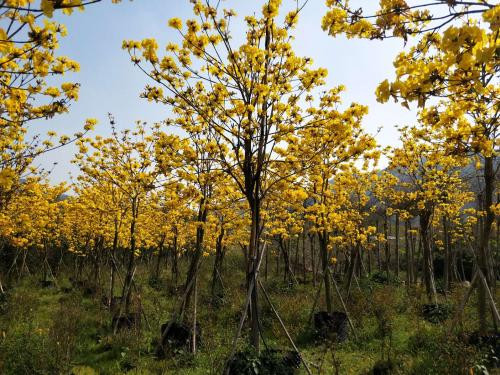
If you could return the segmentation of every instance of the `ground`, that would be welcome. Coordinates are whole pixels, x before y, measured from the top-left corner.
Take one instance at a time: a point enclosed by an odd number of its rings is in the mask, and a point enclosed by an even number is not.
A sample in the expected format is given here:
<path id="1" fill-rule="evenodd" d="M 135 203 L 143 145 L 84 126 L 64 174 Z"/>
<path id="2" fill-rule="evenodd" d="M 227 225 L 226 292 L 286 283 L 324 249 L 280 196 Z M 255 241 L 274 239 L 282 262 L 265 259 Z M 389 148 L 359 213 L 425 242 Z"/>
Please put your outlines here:
<path id="1" fill-rule="evenodd" d="M 196 357 L 182 349 L 162 361 L 154 357 L 154 340 L 158 339 L 161 325 L 169 320 L 179 295 L 172 287 L 170 272 L 164 271 L 160 282 L 154 289 L 148 281 L 150 268 L 143 263 L 137 271 L 137 284 L 144 313 L 140 329 L 122 330 L 115 335 L 111 326 L 111 315 L 102 302 L 102 293 L 90 295 L 80 288 L 73 287 L 69 280 L 70 268 L 57 274 L 55 286 L 41 287 L 38 276 L 26 276 L 16 282 L 11 281 L 11 286 L 1 304 L 0 327 L 0 373 L 5 374 L 194 374 L 220 374 L 228 356 L 244 302 L 245 288 L 241 260 L 235 256 L 228 256 L 223 275 L 227 293 L 224 302 L 217 306 L 211 304 L 209 282 L 210 260 L 203 265 L 204 271 L 199 283 L 198 320 L 202 330 L 201 342 Z M 309 361 L 312 373 L 333 374 L 487 374 L 481 368 L 492 363 L 487 348 L 481 349 L 467 343 L 469 334 L 477 329 L 474 295 L 465 310 L 464 317 L 452 334 L 448 335 L 453 311 L 466 291 L 464 284 L 456 284 L 451 293 L 440 295 L 440 299 L 451 308 L 450 318 L 440 323 L 427 322 L 421 315 L 421 307 L 426 301 L 426 296 L 418 287 L 408 290 L 404 283 L 381 284 L 365 277 L 355 284 L 347 301 L 347 308 L 355 328 L 346 342 L 338 344 L 319 339 L 308 323 L 316 292 L 310 282 L 293 286 L 283 283 L 282 276 L 276 276 L 273 269 L 264 283 L 272 301 L 302 354 Z M 287 350 L 291 347 L 279 323 L 261 295 L 264 347 Z M 382 360 L 393 365 L 392 372 L 373 372 L 374 365 Z M 249 330 L 245 326 L 237 350 L 245 350 Z M 335 310 L 344 311 L 338 296 L 335 300 Z M 489 374 L 500 374 L 499 370 L 489 368 Z M 306 374 L 303 365 L 296 374 Z M 323 309 L 321 300 L 316 310 Z"/>

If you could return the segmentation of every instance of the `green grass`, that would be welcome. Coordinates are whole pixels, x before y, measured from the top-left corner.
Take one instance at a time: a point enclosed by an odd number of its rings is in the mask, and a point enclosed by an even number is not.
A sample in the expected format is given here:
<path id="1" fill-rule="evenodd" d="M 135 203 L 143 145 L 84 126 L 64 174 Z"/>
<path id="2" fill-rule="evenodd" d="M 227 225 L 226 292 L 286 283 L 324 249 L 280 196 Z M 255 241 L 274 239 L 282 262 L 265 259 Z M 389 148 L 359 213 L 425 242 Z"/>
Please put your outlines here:
<path id="1" fill-rule="evenodd" d="M 165 270 L 162 277 L 164 288 L 154 289 L 149 285 L 147 267 L 141 266 L 138 271 L 137 283 L 141 301 L 147 321 L 143 319 L 140 331 L 122 331 L 113 336 L 110 315 L 101 301 L 101 296 L 85 297 L 77 290 L 64 294 L 60 287 L 69 285 L 69 280 L 62 275 L 57 287 L 41 289 L 35 277 L 29 277 L 16 284 L 8 293 L 7 308 L 0 317 L 0 373 L 5 374 L 146 374 L 220 374 L 228 355 L 245 298 L 244 277 L 239 258 L 228 258 L 223 279 L 228 292 L 223 305 L 217 308 L 210 304 L 209 289 L 210 263 L 206 262 L 199 281 L 198 320 L 202 327 L 202 343 L 196 356 L 186 352 L 180 352 L 168 359 L 158 360 L 153 357 L 153 340 L 159 336 L 160 325 L 169 319 L 179 297 L 169 292 L 170 276 Z M 341 344 L 326 343 L 312 339 L 308 321 L 316 292 L 310 283 L 289 288 L 278 276 L 269 278 L 266 287 L 290 334 L 298 344 L 303 356 L 312 363 L 313 373 L 319 373 L 315 367 L 321 365 L 323 374 L 333 374 L 336 366 L 341 374 L 368 374 L 378 361 L 389 358 L 397 365 L 394 374 L 465 374 L 470 367 L 482 363 L 484 355 L 468 346 L 454 334 L 450 337 L 445 336 L 449 321 L 439 324 L 433 324 L 423 320 L 419 313 L 420 305 L 426 301 L 422 291 L 418 290 L 408 293 L 404 285 L 382 285 L 364 280 L 352 290 L 348 308 L 355 327 L 356 337 L 351 333 L 349 341 Z M 286 349 L 290 347 L 282 328 L 261 296 L 263 336 L 268 347 Z M 458 331 L 473 331 L 476 325 L 473 299 L 465 311 L 464 324 Z M 464 291 L 456 290 L 447 297 L 447 303 L 456 306 Z M 247 347 L 248 330 L 246 326 L 238 343 L 239 351 Z M 335 303 L 336 309 L 343 310 L 337 297 Z M 380 324 L 384 324 L 386 335 L 382 335 Z M 302 367 L 298 374 L 306 374 Z M 106 277 L 103 273 L 103 290 Z"/>

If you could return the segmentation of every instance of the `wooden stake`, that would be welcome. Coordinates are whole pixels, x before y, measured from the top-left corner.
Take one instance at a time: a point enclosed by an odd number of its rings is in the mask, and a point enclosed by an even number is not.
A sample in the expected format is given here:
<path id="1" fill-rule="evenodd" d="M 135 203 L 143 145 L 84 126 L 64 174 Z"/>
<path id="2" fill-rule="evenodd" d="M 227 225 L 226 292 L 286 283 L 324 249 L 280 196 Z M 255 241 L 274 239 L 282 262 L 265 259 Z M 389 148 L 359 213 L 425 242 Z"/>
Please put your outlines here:
<path id="1" fill-rule="evenodd" d="M 340 300 L 343 307 L 345 313 L 347 317 L 349 324 L 356 339 L 357 339 L 357 336 L 355 331 L 354 326 L 350 318 L 345 304 L 338 288 L 338 286 L 333 276 L 332 277 L 333 283 L 335 287 L 337 294 Z"/>
<path id="2" fill-rule="evenodd" d="M 316 294 L 312 309 L 310 313 L 308 322 L 309 326 L 312 324 L 313 317 L 315 308 L 316 308 L 322 288 L 323 284 L 322 281 L 319 285 L 318 290 Z"/>
<path id="3" fill-rule="evenodd" d="M 197 274 L 195 275 L 194 288 L 194 302 L 193 321 L 192 342 L 192 350 L 193 354 L 196 354 L 196 334 L 197 314 L 197 284 L 198 286 L 197 279 Z"/>
<path id="4" fill-rule="evenodd" d="M 290 343 L 296 352 L 298 353 L 301 360 L 306 370 L 309 375 L 312 375 L 312 373 L 303 357 L 296 346 L 290 335 L 277 311 L 273 305 L 261 281 L 259 280 L 258 279 L 258 283 L 262 290 L 266 299 L 277 318 Z"/>
<path id="5" fill-rule="evenodd" d="M 471 281 L 471 283 L 469 288 L 462 301 L 458 310 L 456 311 L 455 316 L 452 321 L 447 333 L 450 335 L 458 322 L 459 321 L 467 303 L 476 285 L 476 281 L 478 274 L 479 273 L 475 272 Z"/>

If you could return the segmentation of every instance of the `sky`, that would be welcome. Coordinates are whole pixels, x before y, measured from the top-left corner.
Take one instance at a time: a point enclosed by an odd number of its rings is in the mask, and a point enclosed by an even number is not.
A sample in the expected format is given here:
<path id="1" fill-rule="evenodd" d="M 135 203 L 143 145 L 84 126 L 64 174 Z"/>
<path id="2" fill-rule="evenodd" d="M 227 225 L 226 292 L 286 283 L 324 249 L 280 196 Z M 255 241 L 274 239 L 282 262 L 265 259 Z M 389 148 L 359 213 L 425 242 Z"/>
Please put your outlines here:
<path id="1" fill-rule="evenodd" d="M 110 133 L 107 113 L 114 115 L 118 129 L 133 128 L 136 121 L 159 122 L 169 117 L 169 108 L 164 105 L 152 103 L 138 97 L 145 85 L 153 82 L 131 63 L 128 54 L 121 48 L 123 40 L 140 40 L 146 38 L 156 38 L 162 50 L 169 41 L 180 41 L 177 31 L 166 26 L 171 17 L 193 18 L 189 0 L 126 0 L 115 6 L 108 0 L 100 3 L 90 6 L 83 12 L 76 12 L 71 16 L 55 15 L 54 19 L 65 24 L 69 35 L 62 39 L 58 53 L 78 61 L 81 67 L 80 72 L 64 76 L 62 81 L 79 82 L 81 86 L 79 100 L 71 105 L 69 112 L 49 120 L 41 120 L 30 124 L 30 134 L 45 133 L 50 129 L 60 134 L 72 134 L 81 130 L 86 118 L 98 118 L 99 124 L 91 135 L 99 134 L 106 135 Z M 369 106 L 369 113 L 365 118 L 363 124 L 368 133 L 375 134 L 380 127 L 377 140 L 381 146 L 396 145 L 398 141 L 397 125 L 409 125 L 415 123 L 417 113 L 394 103 L 381 104 L 376 101 L 375 90 L 378 84 L 386 78 L 391 79 L 394 75 L 392 62 L 397 54 L 403 47 L 403 42 L 399 40 L 371 41 L 354 39 L 348 40 L 343 37 L 333 38 L 321 29 L 321 20 L 327 9 L 323 0 L 310 0 L 302 11 L 296 28 L 293 45 L 297 55 L 313 58 L 315 67 L 323 67 L 328 69 L 327 89 L 341 84 L 347 87 L 342 97 L 345 105 L 355 102 Z M 50 177 L 51 182 L 56 183 L 69 180 L 70 173 L 74 176 L 79 172 L 70 162 L 76 150 L 75 146 L 69 145 L 44 155 L 36 161 L 37 165 L 52 171 Z M 235 9 L 241 21 L 245 16 L 260 12 L 265 0 L 225 0 L 222 7 Z M 237 46 L 246 32 L 243 23 L 237 21 L 232 26 L 234 42 Z M 295 0 L 282 0 L 283 11 L 295 7 Z"/>

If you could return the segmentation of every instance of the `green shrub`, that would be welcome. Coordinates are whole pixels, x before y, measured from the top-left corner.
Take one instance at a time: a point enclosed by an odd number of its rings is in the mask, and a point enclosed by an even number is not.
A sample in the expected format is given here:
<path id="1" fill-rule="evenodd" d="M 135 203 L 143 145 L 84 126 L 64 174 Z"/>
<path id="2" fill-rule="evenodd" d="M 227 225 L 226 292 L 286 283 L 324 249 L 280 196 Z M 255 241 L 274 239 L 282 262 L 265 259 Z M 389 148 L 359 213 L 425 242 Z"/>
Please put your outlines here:
<path id="1" fill-rule="evenodd" d="M 259 355 L 250 350 L 235 353 L 229 364 L 230 371 L 229 372 L 230 375 L 293 375 L 295 372 L 295 366 L 287 361 L 287 355 L 277 350 L 265 350 Z"/>
<path id="2" fill-rule="evenodd" d="M 409 338 L 408 343 L 408 350 L 414 355 L 420 352 L 431 352 L 435 351 L 439 349 L 439 343 L 435 337 L 435 333 L 427 329 L 419 329 L 414 335 Z"/>
<path id="3" fill-rule="evenodd" d="M 424 304 L 421 309 L 421 314 L 423 318 L 432 323 L 436 324 L 442 322 L 448 318 L 453 311 L 452 307 L 448 304 Z"/>
<path id="4" fill-rule="evenodd" d="M 60 362 L 54 352 L 54 348 L 51 345 L 51 341 L 48 337 L 45 330 L 26 325 L 21 325 L 17 330 L 10 332 L 0 346 L 0 372 L 5 375 L 20 375 L 24 374 L 28 375 L 42 375 L 57 374 L 63 372 L 65 368 L 65 364 Z"/>
<path id="5" fill-rule="evenodd" d="M 429 331 L 420 331 L 409 340 L 409 348 L 415 358 L 417 359 L 409 370 L 410 375 L 432 374 L 441 375 L 452 375 L 469 373 L 469 370 L 478 362 L 478 353 L 472 348 L 466 345 L 464 341 L 454 336 L 438 335 Z"/>
<path id="6" fill-rule="evenodd" d="M 372 282 L 380 284 L 393 285 L 400 285 L 402 282 L 400 278 L 393 273 L 391 272 L 381 271 L 377 271 L 373 273 L 372 273 L 370 278 Z"/>

